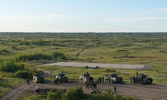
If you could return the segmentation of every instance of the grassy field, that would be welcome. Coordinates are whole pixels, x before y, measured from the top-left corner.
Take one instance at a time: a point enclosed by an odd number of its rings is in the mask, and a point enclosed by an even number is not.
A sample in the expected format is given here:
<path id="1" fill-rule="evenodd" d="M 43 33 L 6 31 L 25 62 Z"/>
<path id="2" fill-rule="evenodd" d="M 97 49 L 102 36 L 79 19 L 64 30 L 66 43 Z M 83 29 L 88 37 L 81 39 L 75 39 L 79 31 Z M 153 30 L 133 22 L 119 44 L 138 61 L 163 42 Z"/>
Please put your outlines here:
<path id="1" fill-rule="evenodd" d="M 2 96 L 7 92 L 8 92 L 15 87 L 20 85 L 24 83 L 25 81 L 23 79 L 15 78 L 14 79 L 13 74 L 9 73 L 0 72 L 0 76 L 1 74 L 0 79 L 0 98 Z"/>
<path id="2" fill-rule="evenodd" d="M 102 77 L 112 75 L 110 74 L 114 73 L 118 74 L 121 77 L 123 77 L 123 80 L 128 83 L 130 83 L 130 77 L 135 76 L 136 76 L 136 72 L 140 73 L 139 74 L 143 73 L 147 75 L 149 75 L 147 76 L 153 78 L 154 81 L 152 82 L 155 84 L 166 84 L 167 82 L 166 78 L 167 78 L 166 68 L 165 71 L 163 66 L 162 69 L 158 69 L 155 67 L 149 68 L 146 70 L 142 70 L 126 69 L 100 69 L 102 68 L 97 69 L 93 69 L 79 68 L 69 67 L 71 68 L 65 67 L 46 66 L 42 66 L 39 68 L 52 72 L 52 82 L 54 79 L 56 74 L 57 75 L 59 73 L 64 72 L 69 79 L 72 80 L 78 80 L 80 76 L 86 73 L 87 72 L 89 72 L 91 76 L 93 76 L 97 81 L 98 77 Z"/>
<path id="3" fill-rule="evenodd" d="M 136 72 L 143 73 L 147 74 L 150 77 L 154 79 L 153 83 L 160 84 L 167 84 L 167 41 L 167 33 L 104 33 L 62 33 L 18 33 L 0 33 L 0 65 L 4 61 L 10 59 L 18 60 L 16 58 L 21 55 L 29 55 L 29 60 L 22 59 L 21 61 L 24 65 L 25 69 L 36 70 L 37 66 L 44 69 L 53 71 L 52 78 L 56 74 L 63 71 L 71 79 L 78 79 L 78 76 L 83 74 L 88 71 L 92 76 L 96 78 L 100 76 L 105 76 L 110 75 L 114 70 L 118 74 L 124 78 L 124 81 L 129 82 L 129 78 L 135 75 Z M 145 70 L 139 70 L 117 69 L 105 69 L 87 70 L 83 68 L 76 68 L 54 67 L 43 67 L 40 65 L 47 63 L 62 61 L 61 59 L 40 59 L 42 60 L 36 59 L 31 59 L 31 55 L 36 54 L 41 54 L 51 57 L 53 52 L 59 52 L 63 53 L 67 57 L 66 61 L 73 62 L 95 62 L 100 63 L 135 64 L 150 65 L 154 66 L 150 68 Z M 15 72 L 9 73 L 3 72 L 0 67 L 0 96 L 4 95 L 8 91 L 18 85 L 22 84 L 24 81 L 24 79 L 14 78 Z M 6 83 L 4 87 L 4 83 Z"/>

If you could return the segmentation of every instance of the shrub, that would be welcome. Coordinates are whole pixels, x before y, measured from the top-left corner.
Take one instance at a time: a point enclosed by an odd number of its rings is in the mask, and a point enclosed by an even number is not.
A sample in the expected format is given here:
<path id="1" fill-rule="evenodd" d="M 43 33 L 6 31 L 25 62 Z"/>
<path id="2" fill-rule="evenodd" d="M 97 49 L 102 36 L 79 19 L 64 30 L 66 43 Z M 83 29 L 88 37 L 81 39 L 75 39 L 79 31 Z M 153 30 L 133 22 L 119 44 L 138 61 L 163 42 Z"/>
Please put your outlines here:
<path id="1" fill-rule="evenodd" d="M 53 59 L 59 59 L 66 60 L 67 59 L 65 55 L 62 53 L 58 52 L 54 52 L 50 55 L 52 55 Z"/>
<path id="2" fill-rule="evenodd" d="M 28 79 L 32 79 L 33 75 L 33 72 L 31 71 L 25 70 L 21 71 L 22 70 L 18 71 L 15 73 L 15 75 L 16 77 L 21 78 Z"/>
<path id="3" fill-rule="evenodd" d="M 17 59 L 15 60 L 19 62 L 22 61 L 26 61 L 39 60 L 50 60 L 54 59 L 55 60 L 60 60 L 58 61 L 62 60 L 66 60 L 67 59 L 65 55 L 63 53 L 55 52 L 50 55 L 38 53 L 30 54 L 23 54 L 19 55 L 14 59 Z"/>
<path id="4" fill-rule="evenodd" d="M 51 60 L 52 58 L 52 56 L 44 54 L 37 53 L 35 54 L 24 54 L 20 55 L 15 58 L 17 62 L 18 61 L 26 61 L 39 60 L 44 59 Z"/>
<path id="5" fill-rule="evenodd" d="M 112 69 L 105 69 L 105 72 L 116 72 L 116 70 Z"/>
<path id="6" fill-rule="evenodd" d="M 63 97 L 62 95 L 63 100 L 86 100 L 84 98 L 84 94 L 82 88 L 83 87 L 74 87 L 76 88 L 71 88 L 66 91 L 63 95 Z"/>
<path id="7" fill-rule="evenodd" d="M 4 54 L 9 52 L 9 51 L 5 49 L 1 49 L 0 52 L 0 54 Z"/>
<path id="8" fill-rule="evenodd" d="M 1 62 L 0 66 L 0 70 L 6 72 L 16 72 L 16 71 L 24 69 L 24 64 L 15 62 L 14 60 L 5 60 Z"/>
<path id="9" fill-rule="evenodd" d="M 47 100 L 61 100 L 61 94 L 55 89 L 53 89 L 49 92 L 48 92 L 47 96 Z"/>

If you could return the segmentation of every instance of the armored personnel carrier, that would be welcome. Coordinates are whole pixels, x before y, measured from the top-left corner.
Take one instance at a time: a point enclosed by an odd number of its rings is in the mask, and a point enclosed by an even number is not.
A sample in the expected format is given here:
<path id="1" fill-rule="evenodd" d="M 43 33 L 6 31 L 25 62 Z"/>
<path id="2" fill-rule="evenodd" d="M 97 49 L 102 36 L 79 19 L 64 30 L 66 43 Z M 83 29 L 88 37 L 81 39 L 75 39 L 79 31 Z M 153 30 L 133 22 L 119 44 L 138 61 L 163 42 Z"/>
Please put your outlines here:
<path id="1" fill-rule="evenodd" d="M 64 75 L 66 74 L 63 73 L 59 73 L 61 74 L 56 75 L 54 82 L 55 84 L 62 83 L 67 83 L 68 81 L 68 77 Z"/>
<path id="2" fill-rule="evenodd" d="M 106 77 L 106 81 L 109 83 L 118 84 L 124 84 L 123 79 L 122 77 L 118 77 L 116 73 L 112 74 L 110 75 L 112 76 Z"/>
<path id="3" fill-rule="evenodd" d="M 84 84 L 85 82 L 86 88 L 91 88 L 93 89 L 97 88 L 97 83 L 94 79 L 94 78 L 90 76 L 88 72 L 86 73 L 82 76 L 79 77 L 79 81 L 80 79 Z"/>
<path id="4" fill-rule="evenodd" d="M 153 80 L 152 78 L 147 78 L 147 75 L 143 74 L 139 74 L 139 76 L 137 73 L 136 77 L 131 77 L 130 80 L 131 78 L 131 83 L 138 84 L 152 84 Z"/>
<path id="5" fill-rule="evenodd" d="M 45 83 L 45 76 L 43 71 L 38 71 L 40 72 L 37 72 L 35 76 L 33 78 L 33 82 L 38 83 Z"/>

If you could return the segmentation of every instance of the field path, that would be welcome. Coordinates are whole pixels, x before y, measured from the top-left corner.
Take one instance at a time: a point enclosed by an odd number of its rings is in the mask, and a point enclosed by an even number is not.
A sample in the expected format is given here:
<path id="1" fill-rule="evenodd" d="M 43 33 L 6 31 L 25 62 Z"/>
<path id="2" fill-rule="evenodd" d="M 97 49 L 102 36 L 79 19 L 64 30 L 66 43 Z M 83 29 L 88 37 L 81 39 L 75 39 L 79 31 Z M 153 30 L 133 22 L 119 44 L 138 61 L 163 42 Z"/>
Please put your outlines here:
<path id="1" fill-rule="evenodd" d="M 37 85 L 33 82 L 29 82 L 31 83 L 29 84 L 24 83 L 24 84 L 17 87 L 12 90 L 6 94 L 1 98 L 0 99 L 1 100 L 20 100 L 22 99 L 18 99 L 24 97 L 24 95 L 30 94 L 34 94 L 35 92 L 35 85 Z M 45 74 L 44 73 L 45 77 L 49 78 L 47 77 L 50 77 L 50 72 L 48 71 L 46 71 L 42 69 L 38 69 L 39 71 L 43 71 Z"/>
<path id="2" fill-rule="evenodd" d="M 23 93 L 27 93 L 31 92 L 32 94 L 32 91 L 30 91 L 30 87 L 31 88 L 35 87 L 35 85 L 36 84 L 32 83 L 28 85 L 26 84 L 24 84 L 15 88 L 3 96 L 0 100 L 19 100 L 19 98 Z"/>
<path id="3" fill-rule="evenodd" d="M 101 83 L 97 85 L 97 88 L 101 91 L 105 91 L 109 89 L 111 89 L 113 91 L 114 86 L 118 87 L 117 88 L 117 94 L 119 95 L 128 96 L 132 96 L 140 99 L 141 100 L 166 100 L 167 98 L 167 85 L 147 85 L 131 84 L 124 84 L 126 85 L 118 84 L 113 84 Z M 83 83 L 70 83 L 54 84 L 50 83 L 48 84 L 38 84 L 39 88 L 48 88 L 46 89 L 56 88 L 60 90 L 66 89 L 69 88 L 78 86 L 82 86 L 84 91 L 84 93 L 89 93 L 93 90 L 85 88 L 85 84 Z"/>
<path id="4" fill-rule="evenodd" d="M 83 53 L 85 49 L 81 49 L 76 55 L 76 59 L 79 59 L 77 58 L 81 55 L 82 51 Z"/>
<path id="5" fill-rule="evenodd" d="M 99 66 L 99 68 L 114 68 L 129 69 L 145 69 L 149 67 L 151 67 L 151 65 L 138 65 L 124 64 L 110 64 L 96 63 L 82 63 L 68 62 L 56 62 L 58 63 L 45 64 L 45 66 L 57 66 L 72 67 L 86 67 L 84 66 L 94 67 Z"/>

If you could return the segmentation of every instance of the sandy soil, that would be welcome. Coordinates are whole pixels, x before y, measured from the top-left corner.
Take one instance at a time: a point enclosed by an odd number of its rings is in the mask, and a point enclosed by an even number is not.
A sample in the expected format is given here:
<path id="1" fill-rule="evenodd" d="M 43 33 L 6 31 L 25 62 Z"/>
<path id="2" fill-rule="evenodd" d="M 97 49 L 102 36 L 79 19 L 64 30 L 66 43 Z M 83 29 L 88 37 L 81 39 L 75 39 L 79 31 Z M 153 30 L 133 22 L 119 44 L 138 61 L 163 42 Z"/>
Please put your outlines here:
<path id="1" fill-rule="evenodd" d="M 82 63 L 68 62 L 58 62 L 58 63 L 44 64 L 47 66 L 57 66 L 72 67 L 86 67 L 84 66 L 94 67 L 99 66 L 99 68 L 114 68 L 129 69 L 145 69 L 149 67 L 151 67 L 151 65 L 137 65 L 123 64 L 109 64 L 95 63 Z"/>

